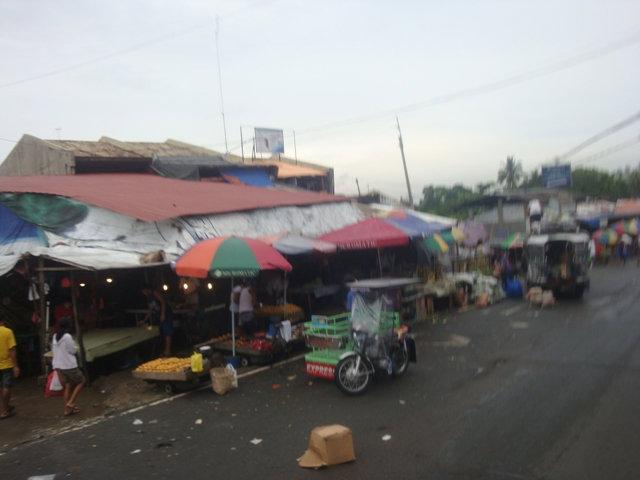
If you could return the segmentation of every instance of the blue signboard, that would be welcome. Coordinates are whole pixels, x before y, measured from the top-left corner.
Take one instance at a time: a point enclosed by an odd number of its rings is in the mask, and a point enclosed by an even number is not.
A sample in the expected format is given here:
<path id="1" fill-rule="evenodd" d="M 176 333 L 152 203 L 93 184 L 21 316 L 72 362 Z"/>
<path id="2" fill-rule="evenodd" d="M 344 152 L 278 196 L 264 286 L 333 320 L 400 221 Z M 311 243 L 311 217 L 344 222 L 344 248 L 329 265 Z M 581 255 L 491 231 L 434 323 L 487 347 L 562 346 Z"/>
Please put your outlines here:
<path id="1" fill-rule="evenodd" d="M 543 166 L 541 173 L 543 184 L 545 188 L 550 188 L 571 187 L 571 167 L 569 163 L 565 165 Z"/>

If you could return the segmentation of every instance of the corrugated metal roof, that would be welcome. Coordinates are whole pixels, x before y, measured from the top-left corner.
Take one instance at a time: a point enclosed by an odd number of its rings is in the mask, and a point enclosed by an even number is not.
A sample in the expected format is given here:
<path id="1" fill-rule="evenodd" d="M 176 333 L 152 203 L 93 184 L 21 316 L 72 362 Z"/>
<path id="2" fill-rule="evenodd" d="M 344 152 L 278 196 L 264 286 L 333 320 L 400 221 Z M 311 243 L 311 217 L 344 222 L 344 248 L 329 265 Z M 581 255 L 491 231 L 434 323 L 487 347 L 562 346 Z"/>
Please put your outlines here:
<path id="1" fill-rule="evenodd" d="M 257 160 L 252 164 L 275 166 L 278 168 L 278 179 L 284 179 L 298 177 L 320 177 L 326 175 L 326 170 L 320 169 L 298 164 L 298 165 L 280 161 L 264 160 Z"/>
<path id="2" fill-rule="evenodd" d="M 222 156 L 218 152 L 194 145 L 189 144 L 170 139 L 164 142 L 147 142 L 123 141 L 103 136 L 97 141 L 71 140 L 44 140 L 50 144 L 63 149 L 72 151 L 76 157 L 93 158 L 130 158 L 150 159 L 155 156 L 191 157 L 198 156 Z"/>
<path id="3" fill-rule="evenodd" d="M 154 175 L 132 174 L 87 174 L 81 175 L 30 176 L 20 177 L 0 177 L 0 192 L 19 193 L 37 193 L 63 196 L 142 220 L 155 221 L 186 216 L 210 214 L 218 214 L 286 206 L 300 206 L 345 201 L 345 197 L 313 192 L 294 192 L 278 189 L 270 189 L 210 182 L 197 182 L 164 178 Z"/>
<path id="4" fill-rule="evenodd" d="M 131 151 L 124 150 L 110 143 L 98 141 L 62 140 L 45 140 L 45 142 L 55 146 L 72 152 L 77 157 L 119 158 L 145 158 Z"/>

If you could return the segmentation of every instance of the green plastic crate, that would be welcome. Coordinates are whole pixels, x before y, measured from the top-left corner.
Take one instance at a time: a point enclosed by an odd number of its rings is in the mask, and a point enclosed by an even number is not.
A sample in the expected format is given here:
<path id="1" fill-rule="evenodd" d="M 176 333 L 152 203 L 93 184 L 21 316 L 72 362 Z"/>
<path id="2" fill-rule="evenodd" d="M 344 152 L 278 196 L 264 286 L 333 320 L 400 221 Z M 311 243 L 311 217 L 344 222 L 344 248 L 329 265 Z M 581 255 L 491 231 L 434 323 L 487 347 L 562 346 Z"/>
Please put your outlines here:
<path id="1" fill-rule="evenodd" d="M 335 366 L 339 361 L 341 355 L 349 350 L 343 349 L 318 349 L 305 355 L 305 361 L 332 365 Z"/>

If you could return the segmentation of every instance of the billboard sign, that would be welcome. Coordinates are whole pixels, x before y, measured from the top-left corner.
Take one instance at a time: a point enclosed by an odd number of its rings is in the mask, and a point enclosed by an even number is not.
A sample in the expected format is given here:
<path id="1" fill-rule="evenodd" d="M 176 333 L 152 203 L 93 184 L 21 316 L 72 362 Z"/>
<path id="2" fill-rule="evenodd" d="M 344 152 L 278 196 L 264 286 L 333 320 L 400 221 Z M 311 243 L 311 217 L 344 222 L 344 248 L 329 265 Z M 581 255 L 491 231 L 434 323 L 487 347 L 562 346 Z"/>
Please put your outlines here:
<path id="1" fill-rule="evenodd" d="M 571 165 L 569 164 L 562 165 L 544 166 L 543 165 L 541 173 L 542 180 L 544 188 L 551 188 L 570 187 L 572 183 L 571 176 Z"/>
<path id="2" fill-rule="evenodd" d="M 265 153 L 280 154 L 284 153 L 284 145 L 283 130 L 279 129 L 259 128 L 255 128 L 255 151 L 258 153 Z"/>

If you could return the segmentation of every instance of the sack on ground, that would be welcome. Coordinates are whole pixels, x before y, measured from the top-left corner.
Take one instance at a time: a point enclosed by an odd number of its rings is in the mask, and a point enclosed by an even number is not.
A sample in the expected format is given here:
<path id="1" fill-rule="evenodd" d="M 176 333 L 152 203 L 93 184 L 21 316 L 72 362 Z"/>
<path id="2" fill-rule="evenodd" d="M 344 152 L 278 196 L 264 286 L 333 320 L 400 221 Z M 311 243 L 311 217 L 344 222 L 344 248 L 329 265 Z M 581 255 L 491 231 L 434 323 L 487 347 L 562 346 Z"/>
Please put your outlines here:
<path id="1" fill-rule="evenodd" d="M 47 398 L 59 396 L 63 396 L 64 388 L 60 381 L 57 370 L 53 370 L 53 371 L 49 373 L 45 387 L 45 397 Z"/>
<path id="2" fill-rule="evenodd" d="M 212 385 L 213 391 L 219 395 L 223 395 L 234 388 L 233 384 L 234 380 L 233 373 L 229 369 L 225 368 L 214 368 L 210 370 L 210 374 Z"/>

